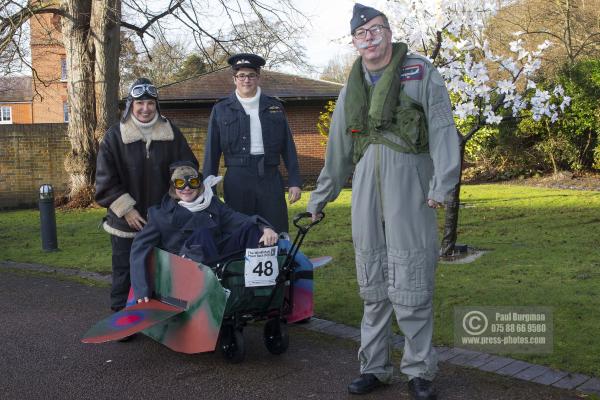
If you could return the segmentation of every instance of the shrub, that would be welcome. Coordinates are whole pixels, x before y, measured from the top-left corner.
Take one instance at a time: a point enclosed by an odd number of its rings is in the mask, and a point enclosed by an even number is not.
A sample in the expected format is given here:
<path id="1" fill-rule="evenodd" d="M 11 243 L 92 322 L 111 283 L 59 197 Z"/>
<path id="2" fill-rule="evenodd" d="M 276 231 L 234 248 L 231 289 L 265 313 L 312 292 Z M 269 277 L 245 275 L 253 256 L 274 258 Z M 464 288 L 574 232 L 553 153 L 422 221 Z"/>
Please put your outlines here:
<path id="1" fill-rule="evenodd" d="M 557 83 L 562 85 L 565 91 L 565 95 L 571 97 L 571 105 L 567 107 L 556 122 L 552 123 L 546 119 L 536 122 L 529 118 L 504 122 L 496 129 L 488 128 L 477 133 L 468 143 L 465 154 L 467 162 L 475 165 L 465 171 L 465 178 L 496 180 L 534 174 L 541 172 L 565 170 L 580 171 L 600 169 L 600 142 L 597 137 L 600 130 L 600 60 L 585 60 L 577 63 L 569 68 L 565 67 L 555 82 L 545 81 L 542 76 L 537 83 L 539 87 L 555 87 Z"/>

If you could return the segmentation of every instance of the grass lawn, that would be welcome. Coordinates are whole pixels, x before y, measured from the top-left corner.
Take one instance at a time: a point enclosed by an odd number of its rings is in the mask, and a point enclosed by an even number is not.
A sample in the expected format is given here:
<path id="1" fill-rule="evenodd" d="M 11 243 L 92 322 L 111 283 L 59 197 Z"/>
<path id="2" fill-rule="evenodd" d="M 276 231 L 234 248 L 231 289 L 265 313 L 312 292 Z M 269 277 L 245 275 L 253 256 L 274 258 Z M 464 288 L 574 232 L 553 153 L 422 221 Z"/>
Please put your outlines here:
<path id="1" fill-rule="evenodd" d="M 111 255 L 110 236 L 100 227 L 101 219 L 106 213 L 105 209 L 97 208 L 81 211 L 71 211 L 65 212 L 57 211 L 56 218 L 58 243 L 59 251 L 53 252 L 43 252 L 41 245 L 40 220 L 38 210 L 25 210 L 0 212 L 0 241 L 2 245 L 0 249 L 0 261 L 7 260 L 42 264 L 59 267 L 65 267 L 98 272 L 111 273 Z"/>
<path id="2" fill-rule="evenodd" d="M 554 308 L 554 352 L 543 356 L 516 354 L 510 356 L 566 370 L 600 376 L 600 235 L 600 192 L 548 189 L 507 185 L 463 186 L 461 198 L 466 207 L 461 210 L 459 226 L 459 242 L 490 251 L 471 264 L 440 264 L 437 271 L 435 303 L 435 344 L 453 345 L 453 307 L 458 306 L 546 306 Z M 102 272 L 110 272 L 110 248 L 108 235 L 97 227 L 104 212 L 100 209 L 57 213 L 58 239 L 60 251 L 51 253 L 41 251 L 38 210 L 0 212 L 0 238 L 3 244 L 0 250 L 0 260 L 30 262 Z M 326 220 L 309 233 L 301 249 L 309 256 L 332 255 L 335 262 L 315 272 L 316 311 L 319 316 L 356 326 L 361 322 L 362 306 L 357 291 L 350 227 L 350 191 L 344 191 L 338 200 L 326 207 Z M 304 210 L 308 197 L 305 193 L 300 204 L 290 207 L 291 215 Z M 444 215 L 440 212 L 440 225 Z"/>

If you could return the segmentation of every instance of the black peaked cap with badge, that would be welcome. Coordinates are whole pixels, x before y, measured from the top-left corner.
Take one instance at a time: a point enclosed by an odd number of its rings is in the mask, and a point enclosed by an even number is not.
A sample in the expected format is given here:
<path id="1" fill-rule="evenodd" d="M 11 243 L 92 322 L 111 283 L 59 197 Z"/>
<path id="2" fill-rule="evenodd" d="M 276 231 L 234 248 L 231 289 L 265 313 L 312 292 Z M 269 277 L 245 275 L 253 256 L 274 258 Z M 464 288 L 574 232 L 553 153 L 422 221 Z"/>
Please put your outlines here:
<path id="1" fill-rule="evenodd" d="M 380 11 L 368 6 L 363 5 L 356 2 L 353 9 L 353 14 L 350 22 L 351 32 L 352 36 L 357 28 L 361 26 L 377 16 L 383 16 L 384 14 Z"/>
<path id="2" fill-rule="evenodd" d="M 230 64 L 233 70 L 238 70 L 241 68 L 249 68 L 253 69 L 257 72 L 266 63 L 265 59 L 257 55 L 249 53 L 240 53 L 232 56 L 226 61 Z"/>

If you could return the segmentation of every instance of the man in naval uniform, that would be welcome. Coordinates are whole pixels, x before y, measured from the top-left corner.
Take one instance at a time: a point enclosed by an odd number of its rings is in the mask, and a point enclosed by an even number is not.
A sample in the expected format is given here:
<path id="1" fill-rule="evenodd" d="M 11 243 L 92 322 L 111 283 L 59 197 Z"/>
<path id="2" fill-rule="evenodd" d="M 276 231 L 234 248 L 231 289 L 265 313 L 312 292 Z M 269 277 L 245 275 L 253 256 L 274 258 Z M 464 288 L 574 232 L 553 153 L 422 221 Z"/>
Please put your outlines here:
<path id="1" fill-rule="evenodd" d="M 276 99 L 262 93 L 260 85 L 260 71 L 266 60 L 258 55 L 243 53 L 229 57 L 228 63 L 232 66 L 233 78 L 236 89 L 231 95 L 215 104 L 210 117 L 205 152 L 203 172 L 205 176 L 213 175 L 217 176 L 221 154 L 223 154 L 227 171 L 224 178 L 224 201 L 236 211 L 249 215 L 260 215 L 272 224 L 276 232 L 289 232 L 289 224 L 284 189 L 284 183 L 279 171 L 280 158 L 284 161 L 288 174 L 288 197 L 290 204 L 298 200 L 301 194 L 301 181 L 295 145 L 282 104 Z"/>

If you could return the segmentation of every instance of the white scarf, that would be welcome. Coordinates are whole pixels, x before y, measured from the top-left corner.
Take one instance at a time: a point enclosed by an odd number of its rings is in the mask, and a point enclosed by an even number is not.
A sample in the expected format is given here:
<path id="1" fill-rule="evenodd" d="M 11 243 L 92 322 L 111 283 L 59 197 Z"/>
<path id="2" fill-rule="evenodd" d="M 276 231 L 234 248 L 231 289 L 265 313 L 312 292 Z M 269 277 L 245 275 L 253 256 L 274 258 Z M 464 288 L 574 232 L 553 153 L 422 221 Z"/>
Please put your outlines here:
<path id="1" fill-rule="evenodd" d="M 202 194 L 198 196 L 195 200 L 191 202 L 179 201 L 178 204 L 192 212 L 196 212 L 201 211 L 205 209 L 210 205 L 213 195 L 214 195 L 211 187 L 219 183 L 223 178 L 222 176 L 216 176 L 210 175 L 203 180 L 204 190 Z"/>
<path id="2" fill-rule="evenodd" d="M 253 98 L 241 98 L 236 89 L 235 93 L 237 98 L 247 114 L 250 118 L 250 127 L 251 143 L 250 154 L 257 155 L 264 154 L 264 148 L 261 123 L 259 116 L 259 108 L 261 92 L 261 88 L 257 86 L 257 92 Z"/>

